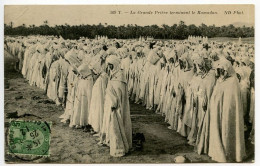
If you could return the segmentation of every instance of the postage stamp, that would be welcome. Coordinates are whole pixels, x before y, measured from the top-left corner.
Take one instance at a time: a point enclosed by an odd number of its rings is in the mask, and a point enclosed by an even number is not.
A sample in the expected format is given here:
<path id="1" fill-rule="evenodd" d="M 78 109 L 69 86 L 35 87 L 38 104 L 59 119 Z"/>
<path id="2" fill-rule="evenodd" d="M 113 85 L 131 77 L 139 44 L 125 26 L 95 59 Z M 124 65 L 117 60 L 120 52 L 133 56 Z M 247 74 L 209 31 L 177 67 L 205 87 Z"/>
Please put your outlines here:
<path id="1" fill-rule="evenodd" d="M 30 155 L 43 156 L 49 156 L 50 141 L 51 129 L 50 131 L 51 124 L 50 122 L 36 121 L 13 120 L 10 120 L 10 125 L 8 137 L 8 145 L 9 153 L 12 154 Z"/>

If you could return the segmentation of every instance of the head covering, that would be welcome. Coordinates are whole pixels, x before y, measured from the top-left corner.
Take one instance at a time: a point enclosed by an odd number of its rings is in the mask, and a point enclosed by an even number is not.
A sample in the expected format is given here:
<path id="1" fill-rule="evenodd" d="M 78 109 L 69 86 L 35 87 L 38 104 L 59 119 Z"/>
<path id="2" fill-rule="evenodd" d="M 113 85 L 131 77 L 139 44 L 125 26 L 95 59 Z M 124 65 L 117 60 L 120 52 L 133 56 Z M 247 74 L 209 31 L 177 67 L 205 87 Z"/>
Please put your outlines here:
<path id="1" fill-rule="evenodd" d="M 250 60 L 248 56 L 243 56 L 241 59 L 242 63 L 243 62 L 248 66 L 250 62 Z"/>
<path id="2" fill-rule="evenodd" d="M 147 60 L 152 64 L 156 64 L 160 58 L 157 53 L 153 50 L 150 50 L 149 54 L 148 55 Z"/>
<path id="3" fill-rule="evenodd" d="M 77 58 L 77 54 L 73 48 L 72 50 L 66 53 L 64 57 L 66 58 L 64 59 L 67 59 L 71 65 L 77 68 L 78 66 L 79 68 L 80 62 Z"/>
<path id="4" fill-rule="evenodd" d="M 197 53 L 196 52 L 192 54 L 192 57 L 193 63 L 201 65 L 205 65 L 205 61 L 204 61 L 203 57 L 202 57 Z"/>
<path id="5" fill-rule="evenodd" d="M 115 55 L 111 55 L 107 57 L 106 60 L 107 65 L 109 63 L 113 65 L 114 66 L 114 70 L 115 70 L 119 69 L 120 65 L 120 59 Z"/>
<path id="6" fill-rule="evenodd" d="M 169 58 L 174 58 L 175 60 L 176 55 L 175 50 L 168 50 L 164 52 L 164 54 L 167 60 L 171 59 Z"/>
<path id="7" fill-rule="evenodd" d="M 87 64 L 84 64 L 80 65 L 77 69 L 81 76 L 85 78 L 90 75 L 92 74 L 90 69 L 89 68 Z"/>
<path id="8" fill-rule="evenodd" d="M 39 44 L 36 46 L 36 50 L 40 52 L 40 53 L 44 53 L 44 49 L 43 45 Z"/>
<path id="9" fill-rule="evenodd" d="M 106 51 L 102 50 L 98 53 L 98 56 L 104 60 L 105 60 L 108 54 L 107 55 Z"/>
<path id="10" fill-rule="evenodd" d="M 122 59 L 123 58 L 127 57 L 127 52 L 128 52 L 126 48 L 119 48 L 119 50 L 118 48 L 116 52 L 118 56 L 119 55 Z"/>
<path id="11" fill-rule="evenodd" d="M 187 51 L 187 47 L 186 46 L 182 44 L 178 44 L 176 48 L 177 53 L 178 57 L 182 56 L 182 54 L 183 54 Z"/>
<path id="12" fill-rule="evenodd" d="M 89 65 L 90 64 L 92 60 L 92 56 L 89 54 L 85 54 L 82 60 L 82 63 Z"/>
<path id="13" fill-rule="evenodd" d="M 93 70 L 94 73 L 97 74 L 101 73 L 101 60 L 99 56 L 95 56 L 97 57 L 92 58 L 90 65 L 89 63 L 89 67 L 92 71 Z"/>
<path id="14" fill-rule="evenodd" d="M 217 68 L 222 69 L 223 69 L 227 72 L 228 76 L 235 76 L 235 72 L 232 66 L 231 62 L 224 58 L 222 58 L 218 61 L 216 62 L 218 63 L 216 68 L 219 69 Z"/>
<path id="15" fill-rule="evenodd" d="M 107 54 L 110 55 L 115 54 L 116 50 L 116 47 L 109 47 L 107 51 Z"/>
<path id="16" fill-rule="evenodd" d="M 218 54 L 214 51 L 210 53 L 209 58 L 214 59 L 218 59 Z"/>
<path id="17" fill-rule="evenodd" d="M 181 54 L 183 55 L 178 59 L 183 62 L 185 61 L 186 63 L 186 69 L 185 67 L 184 71 L 187 71 L 193 67 L 193 63 L 188 53 L 186 52 L 185 54 Z"/>

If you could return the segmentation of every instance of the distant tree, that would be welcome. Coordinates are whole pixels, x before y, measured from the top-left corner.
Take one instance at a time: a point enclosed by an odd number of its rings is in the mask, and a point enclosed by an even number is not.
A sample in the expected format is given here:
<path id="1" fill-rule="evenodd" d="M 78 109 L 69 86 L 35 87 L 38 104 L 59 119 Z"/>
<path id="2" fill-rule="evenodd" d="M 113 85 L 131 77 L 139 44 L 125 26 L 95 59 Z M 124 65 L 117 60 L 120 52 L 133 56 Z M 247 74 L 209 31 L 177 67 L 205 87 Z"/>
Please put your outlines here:
<path id="1" fill-rule="evenodd" d="M 193 24 L 187 26 L 184 21 L 180 21 L 179 24 L 174 24 L 171 26 L 164 24 L 160 26 L 156 25 L 151 25 L 141 26 L 134 24 L 125 24 L 120 26 L 108 25 L 106 22 L 104 25 L 100 23 L 97 25 L 82 25 L 72 26 L 66 23 L 63 25 L 57 25 L 50 27 L 47 20 L 44 20 L 43 25 L 37 26 L 33 25 L 29 25 L 27 28 L 25 24 L 14 28 L 13 26 L 13 22 L 10 22 L 9 25 L 5 24 L 4 27 L 4 35 L 21 35 L 25 36 L 30 35 L 52 35 L 61 36 L 65 39 L 79 39 L 80 37 L 95 38 L 96 35 L 108 36 L 108 38 L 112 38 L 127 39 L 138 38 L 141 36 L 145 37 L 151 36 L 157 39 L 186 39 L 189 35 L 198 36 L 208 36 L 209 38 L 216 37 L 254 37 L 254 27 L 236 27 L 232 25 L 218 27 L 214 25 L 208 26 L 202 23 L 201 25 L 197 26 Z"/>
<path id="2" fill-rule="evenodd" d="M 14 26 L 13 22 L 10 22 L 10 27 L 13 28 L 13 24 Z"/>
<path id="3" fill-rule="evenodd" d="M 44 23 L 44 25 L 48 26 L 48 20 L 46 20 L 42 23 Z"/>

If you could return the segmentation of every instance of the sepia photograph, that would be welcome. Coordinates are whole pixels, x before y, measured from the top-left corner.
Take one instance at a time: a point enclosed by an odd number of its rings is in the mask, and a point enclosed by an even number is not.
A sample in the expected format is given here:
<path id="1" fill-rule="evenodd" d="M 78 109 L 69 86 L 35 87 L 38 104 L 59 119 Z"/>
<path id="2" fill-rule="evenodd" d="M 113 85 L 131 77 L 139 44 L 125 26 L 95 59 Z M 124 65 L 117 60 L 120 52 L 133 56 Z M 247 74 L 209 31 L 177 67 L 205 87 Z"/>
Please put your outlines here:
<path id="1" fill-rule="evenodd" d="M 117 163 L 130 164 L 161 163 L 255 163 L 255 6 L 251 4 L 179 5 L 169 5 L 4 5 L 4 49 L 3 53 L 4 73 L 4 142 L 4 159 L 6 164 L 90 164 L 94 163 L 109 164 Z"/>

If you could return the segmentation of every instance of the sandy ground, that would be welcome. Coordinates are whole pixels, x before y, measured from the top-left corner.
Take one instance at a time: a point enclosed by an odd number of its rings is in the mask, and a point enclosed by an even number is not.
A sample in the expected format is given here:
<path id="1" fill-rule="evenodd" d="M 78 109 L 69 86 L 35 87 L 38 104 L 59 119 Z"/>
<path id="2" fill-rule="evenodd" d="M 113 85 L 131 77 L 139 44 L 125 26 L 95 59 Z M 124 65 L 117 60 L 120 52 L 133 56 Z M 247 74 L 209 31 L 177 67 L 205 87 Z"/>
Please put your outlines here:
<path id="1" fill-rule="evenodd" d="M 136 150 L 121 158 L 115 158 L 110 156 L 108 147 L 97 145 L 96 137 L 94 137 L 89 133 L 85 132 L 81 129 L 75 129 L 69 128 L 67 124 L 60 123 L 58 118 L 63 112 L 63 108 L 52 103 L 44 104 L 43 101 L 49 101 L 43 90 L 36 87 L 31 87 L 21 74 L 13 70 L 13 58 L 5 51 L 5 92 L 4 97 L 5 111 L 5 130 L 7 136 L 8 124 L 9 120 L 6 116 L 7 113 L 18 112 L 18 119 L 47 121 L 52 122 L 51 134 L 50 157 L 41 158 L 30 161 L 23 161 L 11 154 L 7 154 L 7 142 L 5 149 L 5 161 L 8 163 L 17 162 L 50 163 L 172 163 L 175 156 L 180 155 L 185 155 L 190 162 L 214 162 L 206 155 L 199 155 L 195 153 L 192 146 L 188 145 L 186 139 L 184 138 L 174 131 L 167 128 L 168 126 L 163 117 L 154 113 L 153 111 L 149 111 L 140 105 L 131 103 L 131 116 L 133 127 L 133 131 L 143 133 L 146 139 L 142 150 Z M 251 144 L 249 150 L 247 162 L 251 162 L 253 158 L 253 153 L 254 151 Z"/>

